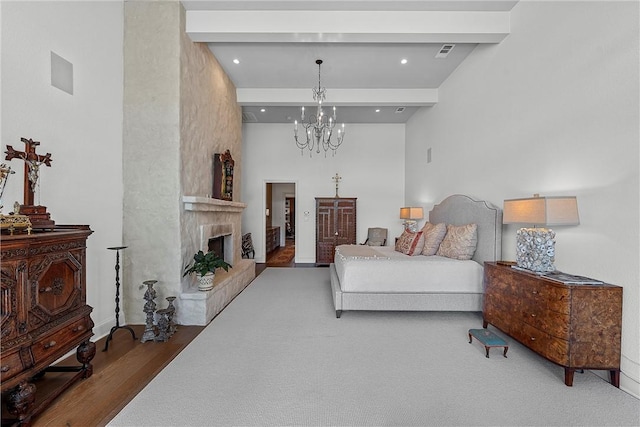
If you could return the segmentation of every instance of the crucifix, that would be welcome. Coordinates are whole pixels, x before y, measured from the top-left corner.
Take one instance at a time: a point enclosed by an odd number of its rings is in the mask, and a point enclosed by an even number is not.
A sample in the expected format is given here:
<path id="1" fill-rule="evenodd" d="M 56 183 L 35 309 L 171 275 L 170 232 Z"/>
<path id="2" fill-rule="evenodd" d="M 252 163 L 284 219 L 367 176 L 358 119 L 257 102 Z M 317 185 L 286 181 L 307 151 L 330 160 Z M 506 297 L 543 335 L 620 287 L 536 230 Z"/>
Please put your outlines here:
<path id="1" fill-rule="evenodd" d="M 51 152 L 44 155 L 36 154 L 36 148 L 41 142 L 30 139 L 21 138 L 21 142 L 25 143 L 25 148 L 24 152 L 15 150 L 11 145 L 7 145 L 6 155 L 5 160 L 11 160 L 15 158 L 19 158 L 25 162 L 24 175 L 24 200 L 23 204 L 20 208 L 20 213 L 29 216 L 33 224 L 34 228 L 46 228 L 54 225 L 54 222 L 49 219 L 49 213 L 46 212 L 46 207 L 34 205 L 35 193 L 39 177 L 39 169 L 42 164 L 51 167 Z"/>
<path id="2" fill-rule="evenodd" d="M 336 175 L 332 178 L 335 182 L 336 186 L 336 192 L 335 197 L 337 198 L 339 197 L 338 193 L 339 181 L 343 178 L 339 176 L 337 172 Z"/>

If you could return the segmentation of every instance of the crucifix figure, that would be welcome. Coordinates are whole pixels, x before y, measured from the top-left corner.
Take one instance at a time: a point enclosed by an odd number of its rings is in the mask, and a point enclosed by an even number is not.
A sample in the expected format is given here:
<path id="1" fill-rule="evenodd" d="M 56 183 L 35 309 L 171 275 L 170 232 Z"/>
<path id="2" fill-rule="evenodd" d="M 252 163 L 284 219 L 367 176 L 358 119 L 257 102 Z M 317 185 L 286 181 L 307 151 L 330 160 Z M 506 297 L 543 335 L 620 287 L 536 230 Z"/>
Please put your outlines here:
<path id="1" fill-rule="evenodd" d="M 24 173 L 24 203 L 19 208 L 20 215 L 27 215 L 34 229 L 42 229 L 51 228 L 56 224 L 51 218 L 45 206 L 34 206 L 34 195 L 37 188 L 39 177 L 39 169 L 41 165 L 51 166 L 51 152 L 44 155 L 40 155 L 36 153 L 36 147 L 41 143 L 31 139 L 21 138 L 21 142 L 25 143 L 25 148 L 24 152 L 15 150 L 12 146 L 7 145 L 6 155 L 5 160 L 11 160 L 15 158 L 19 158 L 25 162 Z"/>
<path id="2" fill-rule="evenodd" d="M 339 176 L 337 172 L 336 174 L 332 179 L 335 181 L 336 185 L 336 192 L 335 197 L 337 198 L 339 197 L 338 193 L 339 181 L 343 178 Z"/>
<path id="3" fill-rule="evenodd" d="M 7 145 L 6 156 L 5 160 L 11 160 L 15 158 L 20 158 L 25 162 L 24 175 L 24 206 L 30 206 L 34 205 L 34 196 L 39 176 L 39 169 L 40 165 L 44 164 L 49 167 L 51 166 L 51 152 L 43 156 L 36 153 L 36 147 L 41 143 L 32 139 L 20 138 L 25 145 L 25 152 L 15 150 L 11 145 Z"/>

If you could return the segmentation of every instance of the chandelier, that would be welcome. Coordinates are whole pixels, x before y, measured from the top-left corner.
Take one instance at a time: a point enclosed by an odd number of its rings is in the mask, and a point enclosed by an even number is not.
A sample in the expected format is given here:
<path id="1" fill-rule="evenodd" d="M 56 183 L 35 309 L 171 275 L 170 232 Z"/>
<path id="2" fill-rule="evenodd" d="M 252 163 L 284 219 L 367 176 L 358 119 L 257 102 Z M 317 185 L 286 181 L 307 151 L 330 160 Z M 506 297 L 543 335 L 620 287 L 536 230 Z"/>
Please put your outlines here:
<path id="1" fill-rule="evenodd" d="M 318 155 L 322 147 L 326 158 L 326 153 L 331 150 L 333 156 L 342 143 L 345 133 L 344 123 L 338 128 L 336 137 L 332 139 L 334 135 L 333 132 L 337 122 L 336 109 L 335 105 L 332 110 L 332 115 L 328 117 L 324 113 L 321 103 L 325 100 L 326 94 L 326 89 L 321 87 L 320 72 L 321 65 L 324 62 L 320 59 L 315 61 L 318 66 L 318 87 L 313 89 L 313 98 L 317 103 L 316 115 L 310 115 L 305 122 L 305 107 L 303 106 L 301 110 L 301 118 L 300 123 L 304 129 L 305 137 L 303 142 L 298 137 L 298 119 L 294 124 L 294 137 L 297 145 L 303 155 L 305 149 L 309 149 L 310 158 L 314 150 Z"/>

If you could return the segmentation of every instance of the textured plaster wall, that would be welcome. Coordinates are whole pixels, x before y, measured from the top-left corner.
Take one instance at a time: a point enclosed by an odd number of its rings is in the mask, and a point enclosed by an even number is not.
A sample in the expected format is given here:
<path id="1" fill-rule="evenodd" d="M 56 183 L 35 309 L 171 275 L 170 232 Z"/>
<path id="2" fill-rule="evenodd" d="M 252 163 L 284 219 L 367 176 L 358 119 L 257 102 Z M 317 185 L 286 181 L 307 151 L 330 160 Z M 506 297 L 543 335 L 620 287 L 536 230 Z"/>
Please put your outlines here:
<path id="1" fill-rule="evenodd" d="M 235 87 L 208 48 L 206 44 L 192 42 L 185 32 L 184 9 L 181 8 L 180 40 L 181 44 L 180 140 L 181 150 L 181 194 L 189 196 L 204 196 L 212 194 L 212 166 L 214 153 L 222 153 L 229 149 L 235 164 L 233 190 L 233 201 L 241 201 L 241 168 L 242 154 L 241 109 L 236 100 Z M 181 255 L 185 265 L 199 247 L 199 226 L 204 223 L 232 224 L 234 231 L 234 258 L 229 262 L 233 265 L 241 259 L 241 214 L 216 212 L 198 213 L 182 211 L 181 222 Z M 195 277 L 183 278 L 183 288 L 189 286 Z"/>
<path id="2" fill-rule="evenodd" d="M 429 207 L 450 193 L 464 193 L 481 197 L 501 207 L 504 199 L 541 195 L 577 195 L 581 224 L 575 227 L 556 227 L 556 267 L 562 271 L 594 277 L 624 287 L 621 387 L 640 396 L 640 290 L 639 82 L 639 7 L 637 2 L 608 2 L 592 1 L 558 2 L 518 2 L 511 12 L 511 33 L 501 44 L 477 47 L 440 88 L 440 101 L 435 107 L 422 109 L 407 123 L 406 168 L 406 196 L 408 203 Z M 515 260 L 515 226 L 509 225 L 503 231 L 503 257 Z M 432 163 L 426 164 L 427 148 L 432 148 Z"/>
<path id="3" fill-rule="evenodd" d="M 190 284 L 190 278 L 182 279 L 182 270 L 199 246 L 198 224 L 231 222 L 238 231 L 241 227 L 241 214 L 207 214 L 199 216 L 183 210 L 182 195 L 211 195 L 213 153 L 229 149 L 236 162 L 239 179 L 241 153 L 241 113 L 235 99 L 235 88 L 205 45 L 194 43 L 184 34 L 185 11 L 178 1 L 157 2 L 125 2 L 125 59 L 124 206 L 124 244 L 129 247 L 125 251 L 124 275 L 127 286 L 123 289 L 127 323 L 144 323 L 142 282 L 149 279 L 158 280 L 156 286 L 158 308 L 166 306 L 165 296 L 178 294 Z M 239 232 L 234 245 L 237 254 L 233 260 L 240 259 L 240 239 Z M 234 200 L 239 200 L 239 180 L 234 184 Z"/>

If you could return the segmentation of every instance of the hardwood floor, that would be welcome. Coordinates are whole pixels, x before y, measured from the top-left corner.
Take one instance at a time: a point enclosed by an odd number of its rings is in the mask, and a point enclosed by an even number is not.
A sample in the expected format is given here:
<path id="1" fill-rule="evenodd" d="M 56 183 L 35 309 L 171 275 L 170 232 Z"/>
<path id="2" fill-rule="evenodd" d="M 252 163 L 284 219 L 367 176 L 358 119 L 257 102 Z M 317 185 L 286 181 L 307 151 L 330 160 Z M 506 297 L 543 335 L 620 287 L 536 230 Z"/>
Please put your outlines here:
<path id="1" fill-rule="evenodd" d="M 106 336 L 96 342 L 97 348 L 96 355 L 92 362 L 95 371 L 90 378 L 79 381 L 61 395 L 41 414 L 32 421 L 32 426 L 104 426 L 185 347 L 205 328 L 201 326 L 179 326 L 177 331 L 167 342 L 161 343 L 151 342 L 141 343 L 140 338 L 144 330 L 144 325 L 131 325 L 135 332 L 137 339 L 133 340 L 130 333 L 124 329 L 116 331 L 107 351 L 103 352 Z M 35 381 L 38 392 L 37 398 L 47 394 L 60 383 L 64 381 L 64 373 L 46 373 L 42 379 Z M 74 355 L 59 364 L 61 365 L 78 365 Z"/>
<path id="2" fill-rule="evenodd" d="M 94 426 L 104 426 L 203 330 L 203 326 L 178 326 L 177 332 L 165 343 L 146 342 L 141 344 L 140 339 L 144 330 L 144 325 L 129 325 L 134 329 L 137 339 L 133 340 L 130 333 L 123 329 L 116 331 L 107 352 L 103 352 L 106 336 L 96 342 L 97 349 L 96 355 L 92 361 L 94 372 L 90 378 L 77 382 L 56 399 L 44 412 L 32 419 L 32 426 L 38 427 L 45 426 L 87 427 Z M 38 391 L 37 399 L 44 397 L 65 380 L 65 374 L 51 372 L 35 382 Z M 75 356 L 71 356 L 60 363 L 61 366 L 78 365 Z M 268 267 L 267 263 L 256 264 L 256 277 Z M 292 263 L 289 267 L 310 267 L 314 264 L 296 265 Z M 3 418 L 8 416 L 3 409 Z"/>

